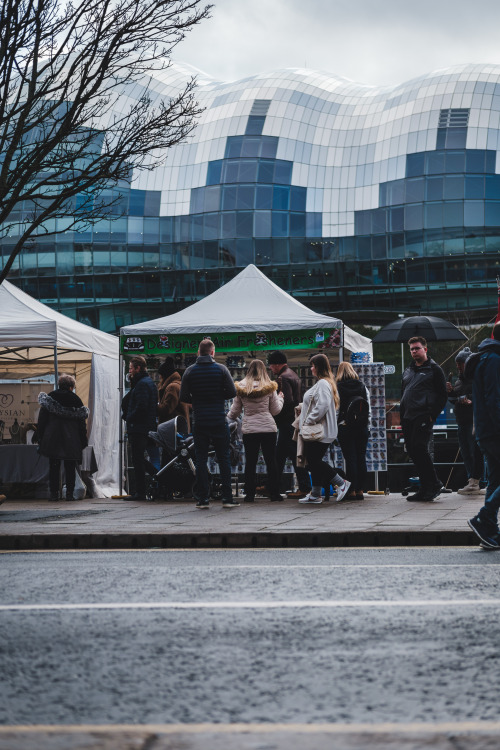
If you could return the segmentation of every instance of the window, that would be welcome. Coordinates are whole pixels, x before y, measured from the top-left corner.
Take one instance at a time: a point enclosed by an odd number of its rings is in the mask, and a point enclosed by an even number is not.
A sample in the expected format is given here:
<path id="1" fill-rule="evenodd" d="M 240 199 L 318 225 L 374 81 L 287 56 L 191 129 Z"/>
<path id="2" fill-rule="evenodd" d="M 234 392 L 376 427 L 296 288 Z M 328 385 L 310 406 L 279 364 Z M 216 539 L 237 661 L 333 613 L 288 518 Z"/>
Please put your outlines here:
<path id="1" fill-rule="evenodd" d="M 273 185 L 256 185 L 256 192 L 255 207 L 258 209 L 271 209 L 273 200 Z"/>
<path id="2" fill-rule="evenodd" d="M 263 129 L 265 121 L 265 116 L 249 116 L 247 125 L 245 135 L 260 135 Z"/>
<path id="3" fill-rule="evenodd" d="M 288 210 L 289 208 L 290 188 L 288 187 L 275 185 L 273 189 L 273 209 L 278 210 Z"/>
<path id="4" fill-rule="evenodd" d="M 223 164 L 222 160 L 215 161 L 209 162 L 207 172 L 207 185 L 219 184 L 221 182 L 222 164 Z"/>

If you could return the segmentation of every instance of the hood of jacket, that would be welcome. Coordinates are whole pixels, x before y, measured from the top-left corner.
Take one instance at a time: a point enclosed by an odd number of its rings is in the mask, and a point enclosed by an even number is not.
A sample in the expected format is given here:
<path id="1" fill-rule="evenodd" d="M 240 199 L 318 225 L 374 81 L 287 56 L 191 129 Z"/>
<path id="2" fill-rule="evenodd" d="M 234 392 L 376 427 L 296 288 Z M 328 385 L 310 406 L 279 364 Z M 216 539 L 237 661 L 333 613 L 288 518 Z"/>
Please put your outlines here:
<path id="1" fill-rule="evenodd" d="M 171 383 L 178 382 L 180 385 L 181 379 L 181 378 L 180 374 L 176 371 L 169 376 L 161 383 L 160 388 L 163 389 L 170 385 Z"/>
<path id="2" fill-rule="evenodd" d="M 347 378 L 336 382 L 337 388 L 339 395 L 344 396 L 344 395 L 349 398 L 354 397 L 360 394 L 364 394 L 365 392 L 364 384 L 358 379 L 352 378 Z"/>
<path id="3" fill-rule="evenodd" d="M 56 416 L 69 419 L 87 419 L 89 415 L 89 409 L 84 406 L 74 407 L 62 405 L 57 399 L 50 395 L 43 392 L 41 392 L 38 397 L 38 403 L 50 413 Z"/>
<path id="4" fill-rule="evenodd" d="M 274 381 L 272 381 L 268 384 L 259 388 L 257 383 L 258 382 L 254 381 L 254 389 L 250 393 L 246 393 L 244 386 L 247 380 L 243 380 L 235 383 L 236 392 L 239 397 L 246 398 L 255 399 L 263 397 L 272 393 L 277 390 L 277 383 Z"/>
<path id="5" fill-rule="evenodd" d="M 485 339 L 478 345 L 478 350 L 481 354 L 486 352 L 495 354 L 500 355 L 500 342 L 495 339 Z"/>

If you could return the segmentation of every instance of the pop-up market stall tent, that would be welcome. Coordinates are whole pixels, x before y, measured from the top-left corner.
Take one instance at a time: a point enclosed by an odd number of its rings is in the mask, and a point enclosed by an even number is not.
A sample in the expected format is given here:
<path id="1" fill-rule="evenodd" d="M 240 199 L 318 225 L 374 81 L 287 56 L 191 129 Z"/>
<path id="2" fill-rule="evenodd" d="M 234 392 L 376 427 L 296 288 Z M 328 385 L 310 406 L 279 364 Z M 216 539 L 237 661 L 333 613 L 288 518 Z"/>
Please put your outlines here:
<path id="1" fill-rule="evenodd" d="M 249 265 L 229 282 L 210 295 L 187 308 L 172 315 L 120 328 L 121 352 L 126 354 L 139 353 L 149 354 L 168 353 L 195 353 L 201 340 L 206 336 L 211 337 L 218 351 L 228 352 L 247 351 L 261 351 L 277 349 L 338 349 L 341 359 L 343 346 L 352 352 L 367 352 L 372 356 L 372 345 L 369 339 L 358 334 L 343 324 L 339 319 L 316 313 L 288 294 L 270 280 L 255 265 Z"/>
<path id="2" fill-rule="evenodd" d="M 0 286 L 0 379 L 4 381 L 19 381 L 64 372 L 71 374 L 76 378 L 76 391 L 90 411 L 88 426 L 89 445 L 93 447 L 98 466 L 94 479 L 100 496 L 109 496 L 115 493 L 119 485 L 119 397 L 116 380 L 119 351 L 118 338 L 87 326 L 49 308 L 5 280 Z M 5 409 L 7 403 L 0 403 Z"/>

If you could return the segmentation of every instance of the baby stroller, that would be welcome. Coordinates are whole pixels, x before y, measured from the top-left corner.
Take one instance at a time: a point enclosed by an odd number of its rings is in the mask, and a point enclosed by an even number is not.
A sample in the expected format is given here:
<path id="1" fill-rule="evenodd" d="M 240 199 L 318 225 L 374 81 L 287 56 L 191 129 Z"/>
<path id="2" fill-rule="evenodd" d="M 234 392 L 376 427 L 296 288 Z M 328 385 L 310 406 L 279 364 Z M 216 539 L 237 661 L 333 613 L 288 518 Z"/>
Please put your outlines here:
<path id="1" fill-rule="evenodd" d="M 149 432 L 149 436 L 162 450 L 162 467 L 157 473 L 150 477 L 146 491 L 147 498 L 151 500 L 163 498 L 167 500 L 180 499 L 187 495 L 192 496 L 195 492 L 196 475 L 194 438 L 188 431 L 188 426 L 185 418 L 180 415 L 159 425 L 158 430 Z M 212 499 L 219 501 L 222 497 L 222 490 L 219 476 L 209 471 L 209 476 Z M 231 440 L 231 463 L 233 463 L 236 450 L 234 446 L 236 438 L 235 430 L 230 426 Z M 209 464 L 211 459 L 215 459 L 215 451 L 209 451 Z"/>

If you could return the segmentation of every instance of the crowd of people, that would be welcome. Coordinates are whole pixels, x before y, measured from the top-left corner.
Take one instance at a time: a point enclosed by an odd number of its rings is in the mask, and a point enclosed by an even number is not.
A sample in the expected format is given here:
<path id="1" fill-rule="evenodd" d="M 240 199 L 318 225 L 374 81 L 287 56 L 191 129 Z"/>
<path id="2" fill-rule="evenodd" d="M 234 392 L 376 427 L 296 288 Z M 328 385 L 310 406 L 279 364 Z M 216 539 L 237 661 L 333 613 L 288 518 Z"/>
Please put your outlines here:
<path id="1" fill-rule="evenodd" d="M 173 358 L 167 356 L 159 369 L 160 380 L 158 388 L 148 373 L 145 357 L 133 356 L 128 364 L 131 388 L 122 401 L 122 415 L 126 424 L 135 474 L 135 492 L 125 499 L 144 501 L 147 497 L 146 473 L 155 474 L 162 464 L 158 447 L 148 436 L 158 425 L 180 415 L 193 434 L 196 469 L 195 499 L 197 509 L 209 509 L 211 490 L 207 464 L 210 447 L 214 449 L 219 467 L 223 508 L 240 506 L 232 491 L 229 423 L 241 417 L 245 462 L 245 502 L 254 502 L 257 490 L 264 490 L 272 503 L 282 501 L 283 472 L 287 458 L 292 462 L 298 486 L 286 494 L 302 504 L 321 504 L 332 489 L 336 500 L 363 498 L 366 480 L 366 455 L 370 422 L 370 393 L 350 363 L 340 362 L 335 378 L 326 355 L 314 354 L 308 363 L 315 383 L 303 394 L 301 380 L 289 366 L 284 351 L 272 351 L 268 357 L 269 374 L 262 360 L 252 360 L 243 379 L 235 383 L 227 367 L 215 361 L 215 345 L 209 338 L 200 343 L 197 359 L 180 377 Z M 463 495 L 484 495 L 484 504 L 468 524 L 487 549 L 500 549 L 498 514 L 500 507 L 500 323 L 495 324 L 491 338 L 482 341 L 476 354 L 466 347 L 456 355 L 457 376 L 454 382 L 428 354 L 426 339 L 418 335 L 408 341 L 412 361 L 403 373 L 400 407 L 401 425 L 407 452 L 415 466 L 419 479 L 419 488 L 406 499 L 411 502 L 433 502 L 443 489 L 435 468 L 430 449 L 433 426 L 448 400 L 453 404 L 458 427 L 459 446 L 467 475 L 467 484 L 457 491 Z M 86 420 L 89 411 L 74 392 L 75 380 L 71 375 L 61 375 L 56 391 L 40 394 L 38 433 L 41 454 L 49 458 L 50 499 L 58 499 L 62 462 L 66 473 L 66 500 L 74 500 L 76 466 L 87 443 Z M 334 440 L 339 442 L 345 462 L 345 471 L 324 460 Z M 257 487 L 257 464 L 261 450 L 268 474 L 266 487 Z M 226 402 L 232 399 L 232 405 L 226 415 Z"/>

